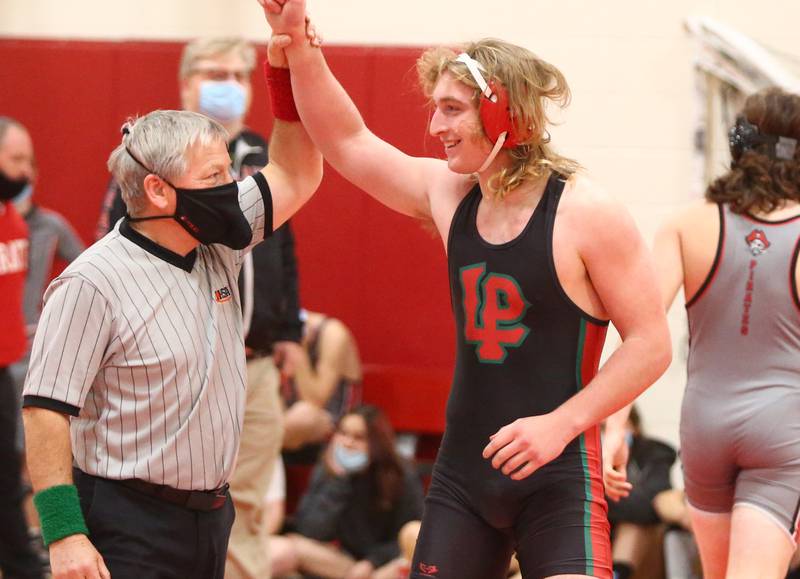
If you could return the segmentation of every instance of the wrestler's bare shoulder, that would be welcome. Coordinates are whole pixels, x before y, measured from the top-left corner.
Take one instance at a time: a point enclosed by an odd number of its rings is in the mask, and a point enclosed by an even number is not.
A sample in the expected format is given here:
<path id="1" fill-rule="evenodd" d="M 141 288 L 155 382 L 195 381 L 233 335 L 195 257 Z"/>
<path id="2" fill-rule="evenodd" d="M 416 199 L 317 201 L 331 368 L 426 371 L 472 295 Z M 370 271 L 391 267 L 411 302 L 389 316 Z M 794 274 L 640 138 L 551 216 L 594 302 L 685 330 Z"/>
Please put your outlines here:
<path id="1" fill-rule="evenodd" d="M 587 220 L 594 221 L 597 217 L 607 218 L 609 213 L 624 211 L 622 204 L 612 197 L 607 190 L 586 174 L 582 172 L 574 173 L 567 181 L 558 208 L 558 217 L 562 219 L 578 219 L 585 222 Z"/>
<path id="2" fill-rule="evenodd" d="M 704 200 L 696 200 L 687 203 L 676 210 L 672 216 L 666 222 L 664 228 L 673 230 L 677 232 L 688 231 L 698 231 L 703 228 L 711 226 L 718 229 L 718 217 L 719 209 L 717 204 Z"/>

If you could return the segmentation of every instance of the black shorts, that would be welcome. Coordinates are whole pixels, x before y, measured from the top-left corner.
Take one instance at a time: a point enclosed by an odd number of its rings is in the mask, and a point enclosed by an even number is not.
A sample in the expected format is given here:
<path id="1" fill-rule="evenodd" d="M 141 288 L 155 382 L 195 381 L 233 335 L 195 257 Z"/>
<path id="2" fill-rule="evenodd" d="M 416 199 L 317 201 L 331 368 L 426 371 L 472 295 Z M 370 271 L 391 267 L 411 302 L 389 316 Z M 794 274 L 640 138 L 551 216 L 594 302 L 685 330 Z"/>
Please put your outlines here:
<path id="1" fill-rule="evenodd" d="M 425 502 L 424 516 L 409 577 L 418 579 L 502 579 L 506 577 L 512 552 L 516 552 L 525 579 L 539 579 L 561 574 L 575 574 L 608 579 L 613 577 L 607 509 L 599 467 L 589 469 L 582 465 L 566 465 L 562 463 L 547 465 L 532 475 L 536 480 L 536 490 L 527 496 L 504 498 L 504 493 L 487 496 L 492 490 L 490 485 L 477 483 L 471 484 L 436 470 Z"/>

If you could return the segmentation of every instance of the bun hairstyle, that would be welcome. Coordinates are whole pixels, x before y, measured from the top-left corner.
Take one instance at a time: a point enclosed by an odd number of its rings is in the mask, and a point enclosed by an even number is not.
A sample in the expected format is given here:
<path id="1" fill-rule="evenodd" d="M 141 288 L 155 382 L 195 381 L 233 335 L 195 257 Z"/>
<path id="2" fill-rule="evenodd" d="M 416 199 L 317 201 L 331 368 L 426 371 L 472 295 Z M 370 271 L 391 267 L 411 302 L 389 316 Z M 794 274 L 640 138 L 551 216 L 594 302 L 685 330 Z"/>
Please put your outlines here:
<path id="1" fill-rule="evenodd" d="M 800 100 L 800 96 L 775 88 L 770 88 L 749 96 L 744 103 L 743 109 L 729 133 L 729 142 L 732 158 L 731 168 L 727 173 L 711 183 L 706 192 L 706 199 L 716 203 L 727 203 L 735 213 L 768 213 L 778 208 L 787 201 L 800 201 Z"/>

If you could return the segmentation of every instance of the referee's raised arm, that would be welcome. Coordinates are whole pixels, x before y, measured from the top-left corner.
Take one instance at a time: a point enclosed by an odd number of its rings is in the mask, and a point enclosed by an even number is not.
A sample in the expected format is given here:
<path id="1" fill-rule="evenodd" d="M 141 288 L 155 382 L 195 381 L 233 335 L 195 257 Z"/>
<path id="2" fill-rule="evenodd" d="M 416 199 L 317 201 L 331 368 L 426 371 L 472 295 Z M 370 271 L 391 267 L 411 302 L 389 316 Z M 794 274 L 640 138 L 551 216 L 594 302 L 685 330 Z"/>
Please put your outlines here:
<path id="1" fill-rule="evenodd" d="M 275 120 L 269 146 L 269 163 L 261 171 L 267 179 L 272 194 L 273 208 L 273 229 L 276 229 L 292 216 L 311 196 L 319 186 L 322 176 L 322 156 L 309 137 L 301 122 L 294 104 L 291 81 L 287 61 L 283 50 L 292 40 L 287 36 L 273 36 L 268 46 L 268 61 L 265 65 L 265 74 L 271 98 L 272 110 Z M 314 46 L 313 32 L 311 41 Z"/>

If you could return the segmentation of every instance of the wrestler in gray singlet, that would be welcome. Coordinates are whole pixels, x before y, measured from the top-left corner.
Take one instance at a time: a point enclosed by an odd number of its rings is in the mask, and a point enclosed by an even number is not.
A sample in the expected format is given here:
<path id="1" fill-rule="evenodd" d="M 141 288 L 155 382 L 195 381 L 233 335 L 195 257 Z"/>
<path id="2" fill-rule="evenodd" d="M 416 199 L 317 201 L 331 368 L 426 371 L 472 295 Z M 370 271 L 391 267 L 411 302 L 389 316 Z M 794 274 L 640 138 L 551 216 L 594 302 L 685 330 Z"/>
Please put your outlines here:
<path id="1" fill-rule="evenodd" d="M 681 422 L 681 450 L 688 501 L 696 508 L 711 512 L 731 512 L 734 503 L 757 507 L 773 518 L 794 538 L 797 528 L 798 506 L 800 499 L 800 310 L 794 272 L 797 259 L 800 230 L 800 216 L 772 223 L 732 213 L 727 206 L 720 206 L 721 234 L 715 262 L 703 286 L 687 305 L 690 335 L 687 390 L 683 402 Z"/>

